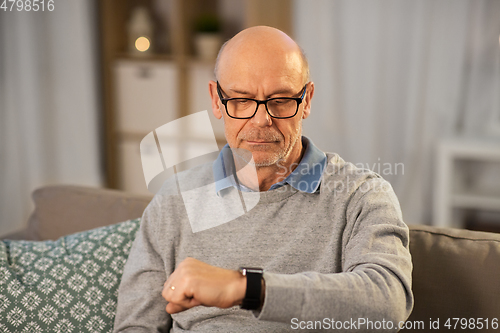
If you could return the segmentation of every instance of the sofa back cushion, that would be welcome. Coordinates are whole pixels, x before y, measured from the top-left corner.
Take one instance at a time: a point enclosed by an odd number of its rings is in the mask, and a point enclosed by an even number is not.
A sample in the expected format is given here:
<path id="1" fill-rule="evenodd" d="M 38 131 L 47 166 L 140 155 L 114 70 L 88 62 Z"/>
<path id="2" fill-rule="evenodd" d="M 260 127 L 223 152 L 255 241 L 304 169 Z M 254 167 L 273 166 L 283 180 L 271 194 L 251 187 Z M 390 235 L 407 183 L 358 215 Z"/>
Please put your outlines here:
<path id="1" fill-rule="evenodd" d="M 410 226 L 410 251 L 412 255 L 413 267 L 413 289 L 415 300 L 414 308 L 409 320 L 416 320 L 423 321 L 427 330 L 430 318 L 434 321 L 439 318 L 439 325 L 442 331 L 454 331 L 453 326 L 455 322 L 453 318 L 463 318 L 472 319 L 483 318 L 483 331 L 492 331 L 491 320 L 497 318 L 497 326 L 500 318 L 500 234 L 445 228 L 440 228 L 425 226 Z M 451 322 L 451 330 L 444 326 L 449 317 Z M 485 329 L 484 319 L 489 319 L 489 330 Z M 460 323 L 454 330 L 459 330 Z"/>
<path id="2" fill-rule="evenodd" d="M 113 328 L 118 288 L 126 260 L 140 222 L 136 219 L 67 236 L 54 241 L 0 241 L 0 332 L 111 332 Z"/>
<path id="3" fill-rule="evenodd" d="M 127 220 L 141 217 L 144 210 L 151 200 L 152 196 L 137 195 L 115 190 L 67 185 L 57 185 L 55 186 L 45 186 L 34 191 L 32 196 L 35 204 L 35 209 L 29 220 L 27 232 L 23 239 L 38 240 L 54 240 L 66 235 L 120 222 Z"/>

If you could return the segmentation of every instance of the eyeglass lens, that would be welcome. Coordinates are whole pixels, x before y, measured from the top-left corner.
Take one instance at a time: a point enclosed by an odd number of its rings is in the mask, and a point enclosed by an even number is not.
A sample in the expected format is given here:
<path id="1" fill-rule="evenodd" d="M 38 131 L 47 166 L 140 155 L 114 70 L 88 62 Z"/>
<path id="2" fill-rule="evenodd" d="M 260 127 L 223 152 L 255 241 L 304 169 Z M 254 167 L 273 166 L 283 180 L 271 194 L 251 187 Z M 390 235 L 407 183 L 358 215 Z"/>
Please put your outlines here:
<path id="1" fill-rule="evenodd" d="M 296 112 L 298 107 L 298 103 L 296 99 L 282 98 L 278 98 L 274 99 L 268 100 L 266 106 L 269 113 L 274 117 L 288 117 L 293 116 Z M 230 115 L 234 117 L 240 118 L 244 118 L 251 117 L 256 111 L 258 103 L 256 101 L 247 99 L 232 99 L 227 101 L 227 110 Z"/>

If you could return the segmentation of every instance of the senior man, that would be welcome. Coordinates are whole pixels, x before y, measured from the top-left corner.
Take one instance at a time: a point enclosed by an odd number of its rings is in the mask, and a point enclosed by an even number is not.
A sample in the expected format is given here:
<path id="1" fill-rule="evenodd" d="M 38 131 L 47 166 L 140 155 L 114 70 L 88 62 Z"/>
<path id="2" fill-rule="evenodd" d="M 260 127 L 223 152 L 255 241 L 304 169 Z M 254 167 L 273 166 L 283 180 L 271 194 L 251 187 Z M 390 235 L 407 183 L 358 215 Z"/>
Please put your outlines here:
<path id="1" fill-rule="evenodd" d="M 255 207 L 232 221 L 193 233 L 181 196 L 168 190 L 168 181 L 146 209 L 139 232 L 130 253 L 120 285 L 115 326 L 115 332 L 286 332 L 301 329 L 318 331 L 338 328 L 351 331 L 397 331 L 399 322 L 407 319 L 413 306 L 411 287 L 411 259 L 408 249 L 409 236 L 398 202 L 389 184 L 372 171 L 358 169 L 335 154 L 321 152 L 308 138 L 301 136 L 302 120 L 310 115 L 314 86 L 309 80 L 307 60 L 296 43 L 281 31 L 268 27 L 252 27 L 237 34 L 222 47 L 216 66 L 216 81 L 209 82 L 213 114 L 224 121 L 226 139 L 230 148 L 250 152 L 257 177 L 255 183 L 243 173 L 236 173 L 239 182 L 217 184 L 215 191 L 222 198 L 228 192 L 258 193 L 260 199 Z M 214 163 L 186 171 L 182 177 L 193 183 L 217 182 L 219 172 L 226 173 L 220 156 Z M 241 159 L 234 156 L 234 164 Z"/>

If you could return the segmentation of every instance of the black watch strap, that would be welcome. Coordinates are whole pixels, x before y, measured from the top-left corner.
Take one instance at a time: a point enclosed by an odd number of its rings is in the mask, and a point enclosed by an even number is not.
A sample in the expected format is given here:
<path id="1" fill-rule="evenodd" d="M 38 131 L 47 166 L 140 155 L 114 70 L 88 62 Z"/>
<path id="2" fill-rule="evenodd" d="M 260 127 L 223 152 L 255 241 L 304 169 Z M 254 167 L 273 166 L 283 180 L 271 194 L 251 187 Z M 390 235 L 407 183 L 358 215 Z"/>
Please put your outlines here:
<path id="1" fill-rule="evenodd" d="M 239 271 L 244 276 L 246 276 L 246 293 L 241 305 L 241 309 L 254 310 L 259 309 L 261 305 L 261 293 L 262 283 L 263 269 L 259 268 L 241 267 Z"/>

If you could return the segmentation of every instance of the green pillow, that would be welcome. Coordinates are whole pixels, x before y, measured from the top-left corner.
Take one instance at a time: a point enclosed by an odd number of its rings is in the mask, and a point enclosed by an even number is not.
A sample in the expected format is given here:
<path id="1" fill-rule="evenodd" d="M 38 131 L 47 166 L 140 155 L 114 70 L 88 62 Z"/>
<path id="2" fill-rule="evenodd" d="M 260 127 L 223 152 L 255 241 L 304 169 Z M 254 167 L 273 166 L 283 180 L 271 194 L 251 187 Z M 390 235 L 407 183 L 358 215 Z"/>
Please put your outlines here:
<path id="1" fill-rule="evenodd" d="M 118 288 L 126 260 L 140 223 L 140 219 L 136 219 L 63 237 L 55 241 L 0 241 L 0 332 L 111 332 L 113 328 Z"/>

